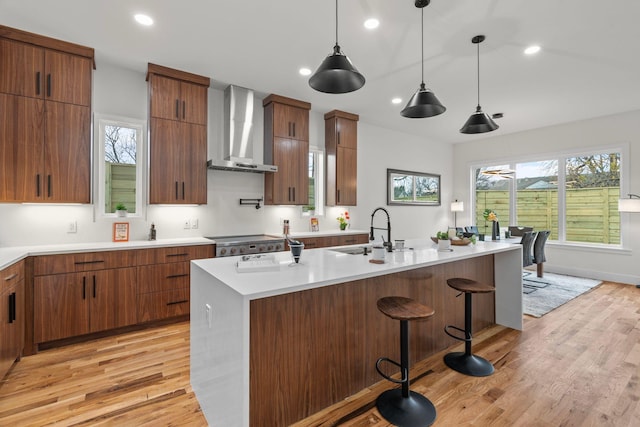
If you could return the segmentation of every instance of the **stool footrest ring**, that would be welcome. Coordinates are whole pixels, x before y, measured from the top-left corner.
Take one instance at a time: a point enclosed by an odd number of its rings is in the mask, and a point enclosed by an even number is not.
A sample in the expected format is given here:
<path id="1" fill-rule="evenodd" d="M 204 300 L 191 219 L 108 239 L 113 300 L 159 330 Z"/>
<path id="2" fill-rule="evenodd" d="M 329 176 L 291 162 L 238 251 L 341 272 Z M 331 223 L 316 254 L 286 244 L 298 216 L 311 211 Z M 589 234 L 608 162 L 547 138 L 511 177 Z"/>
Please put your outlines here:
<path id="1" fill-rule="evenodd" d="M 472 337 L 471 333 L 465 330 L 452 325 L 446 325 L 444 329 L 445 333 L 454 339 L 466 342 L 470 342 L 472 341 Z M 453 334 L 449 332 L 449 329 L 454 329 L 457 331 L 464 333 L 465 337 L 465 338 L 460 337 Z"/>
<path id="2" fill-rule="evenodd" d="M 376 362 L 376 369 L 379 374 L 387 380 L 398 384 L 402 384 L 408 382 L 408 374 L 407 370 L 402 368 L 400 364 L 386 357 L 380 357 Z M 380 362 L 387 362 L 392 364 L 400 368 L 402 373 L 402 379 L 398 380 L 391 377 L 382 372 L 379 366 Z"/>

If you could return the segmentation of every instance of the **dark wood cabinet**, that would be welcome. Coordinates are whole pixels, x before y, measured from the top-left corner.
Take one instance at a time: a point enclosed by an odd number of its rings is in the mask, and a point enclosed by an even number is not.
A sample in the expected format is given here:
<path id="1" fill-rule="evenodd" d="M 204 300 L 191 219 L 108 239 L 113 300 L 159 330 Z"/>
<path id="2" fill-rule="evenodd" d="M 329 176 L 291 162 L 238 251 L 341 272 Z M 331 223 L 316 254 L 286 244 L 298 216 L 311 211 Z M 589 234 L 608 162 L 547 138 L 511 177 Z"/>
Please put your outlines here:
<path id="1" fill-rule="evenodd" d="M 265 163 L 277 165 L 278 172 L 265 174 L 264 200 L 266 205 L 307 205 L 309 200 L 309 179 L 308 175 L 309 151 L 309 112 L 311 105 L 305 102 L 275 95 L 271 95 L 263 100 L 264 112 L 264 155 Z"/>
<path id="2" fill-rule="evenodd" d="M 365 233 L 361 234 L 350 234 L 329 236 L 313 237 L 306 237 L 297 239 L 305 244 L 305 249 L 310 249 L 327 247 L 348 245 L 361 244 L 365 244 L 369 243 L 369 238 L 368 234 Z"/>
<path id="3" fill-rule="evenodd" d="M 210 82 L 209 78 L 152 64 L 148 64 L 150 127 L 149 204 L 207 204 L 207 130 L 208 108 L 207 99 Z"/>
<path id="4" fill-rule="evenodd" d="M 93 49 L 5 27 L 0 26 L 0 95 L 1 117 L 4 129 L 0 132 L 0 152 L 8 155 L 0 157 L 0 178 L 6 178 L 0 188 L 0 201 L 23 202 L 89 203 L 91 183 L 91 134 L 91 75 L 93 64 Z"/>
<path id="5" fill-rule="evenodd" d="M 357 123 L 360 116 L 342 111 L 334 110 L 325 115 L 325 144 L 326 166 L 326 206 L 357 206 Z"/>
<path id="6" fill-rule="evenodd" d="M 19 262 L 0 271 L 0 379 L 4 376 L 14 362 L 21 358 L 24 345 L 25 311 L 24 261 Z"/>

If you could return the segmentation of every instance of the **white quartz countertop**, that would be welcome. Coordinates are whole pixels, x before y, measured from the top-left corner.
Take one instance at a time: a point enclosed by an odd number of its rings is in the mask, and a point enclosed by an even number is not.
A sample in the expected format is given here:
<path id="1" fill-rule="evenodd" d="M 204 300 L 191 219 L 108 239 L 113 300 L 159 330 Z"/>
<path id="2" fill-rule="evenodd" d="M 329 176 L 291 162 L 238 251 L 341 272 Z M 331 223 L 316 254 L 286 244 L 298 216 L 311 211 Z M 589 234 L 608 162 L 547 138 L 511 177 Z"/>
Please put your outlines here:
<path id="1" fill-rule="evenodd" d="M 294 264 L 290 252 L 280 252 L 272 254 L 278 266 L 276 271 L 245 272 L 236 272 L 236 265 L 241 256 L 191 261 L 219 281 L 225 284 L 239 294 L 249 299 L 256 299 L 372 277 L 433 265 L 480 256 L 519 249 L 519 245 L 495 242 L 479 242 L 475 245 L 461 246 L 453 246 L 451 251 L 441 252 L 437 250 L 437 246 L 429 239 L 405 240 L 406 249 L 386 254 L 384 265 L 369 262 L 372 256 L 354 255 L 342 253 L 326 248 L 304 250 L 299 264 Z M 364 245 L 351 245 L 355 247 Z"/>
<path id="2" fill-rule="evenodd" d="M 207 245 L 215 244 L 212 240 L 201 237 L 189 238 L 162 239 L 153 241 L 146 240 L 123 242 L 100 242 L 44 245 L 39 245 L 15 247 L 0 248 L 0 270 L 20 260 L 30 256 L 74 253 L 119 250 L 152 248 L 176 246 Z"/>
<path id="3" fill-rule="evenodd" d="M 315 232 L 309 231 L 291 231 L 288 235 L 292 238 L 309 238 L 316 237 L 339 236 L 343 235 L 364 234 L 369 234 L 368 230 L 351 229 L 349 228 L 345 230 L 340 230 L 337 228 L 335 229 L 327 230 L 323 230 Z M 279 236 L 283 234 L 280 232 L 273 233 L 267 233 L 270 235 Z"/>

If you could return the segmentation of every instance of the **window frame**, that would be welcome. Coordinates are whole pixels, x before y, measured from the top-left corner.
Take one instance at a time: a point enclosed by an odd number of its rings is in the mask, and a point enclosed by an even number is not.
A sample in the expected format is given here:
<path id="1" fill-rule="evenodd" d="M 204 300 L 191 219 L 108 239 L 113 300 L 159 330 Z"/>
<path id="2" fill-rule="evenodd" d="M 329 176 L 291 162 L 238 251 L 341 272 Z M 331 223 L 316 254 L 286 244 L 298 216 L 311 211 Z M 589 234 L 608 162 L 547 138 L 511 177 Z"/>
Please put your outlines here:
<path id="1" fill-rule="evenodd" d="M 93 122 L 94 132 L 94 139 L 97 145 L 95 148 L 95 172 L 96 176 L 94 190 L 97 201 L 94 200 L 94 218 L 116 218 L 116 212 L 105 212 L 105 189 L 104 185 L 105 177 L 105 134 L 104 130 L 106 126 L 118 126 L 136 129 L 136 212 L 126 214 L 130 218 L 142 218 L 146 219 L 146 209 L 147 131 L 147 121 L 133 118 L 99 113 L 95 113 Z"/>
<path id="2" fill-rule="evenodd" d="M 315 210 L 309 210 L 305 211 L 305 206 L 300 206 L 300 216 L 304 218 L 317 217 L 321 217 L 325 215 L 325 151 L 316 147 L 310 147 L 309 154 L 313 155 L 316 166 L 314 170 L 316 176 L 314 177 L 315 203 Z"/>
<path id="3" fill-rule="evenodd" d="M 609 152 L 620 152 L 620 193 L 621 197 L 628 193 L 630 175 L 629 170 L 629 142 L 581 148 L 556 152 L 517 156 L 506 158 L 489 159 L 469 165 L 470 204 L 475 212 L 476 206 L 475 169 L 492 166 L 497 164 L 506 165 L 515 171 L 517 163 L 525 163 L 549 160 L 558 160 L 558 239 L 547 241 L 551 245 L 618 251 L 625 248 L 625 237 L 629 232 L 629 221 L 628 214 L 620 212 L 620 244 L 592 243 L 566 240 L 566 160 L 569 158 Z M 509 210 L 512 221 L 517 224 L 517 190 L 514 179 L 509 184 L 510 203 Z M 475 214 L 472 218 L 472 222 L 475 222 Z"/>

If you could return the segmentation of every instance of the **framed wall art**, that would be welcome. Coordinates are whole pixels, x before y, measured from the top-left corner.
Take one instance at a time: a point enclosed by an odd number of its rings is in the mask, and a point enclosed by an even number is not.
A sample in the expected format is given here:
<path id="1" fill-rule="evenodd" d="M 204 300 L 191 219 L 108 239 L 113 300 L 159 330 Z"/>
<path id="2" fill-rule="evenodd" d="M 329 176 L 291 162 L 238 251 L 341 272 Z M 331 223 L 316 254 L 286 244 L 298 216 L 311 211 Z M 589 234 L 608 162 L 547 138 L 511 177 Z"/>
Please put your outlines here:
<path id="1" fill-rule="evenodd" d="M 113 242 L 127 242 L 129 239 L 129 222 L 115 222 L 113 225 Z"/>

